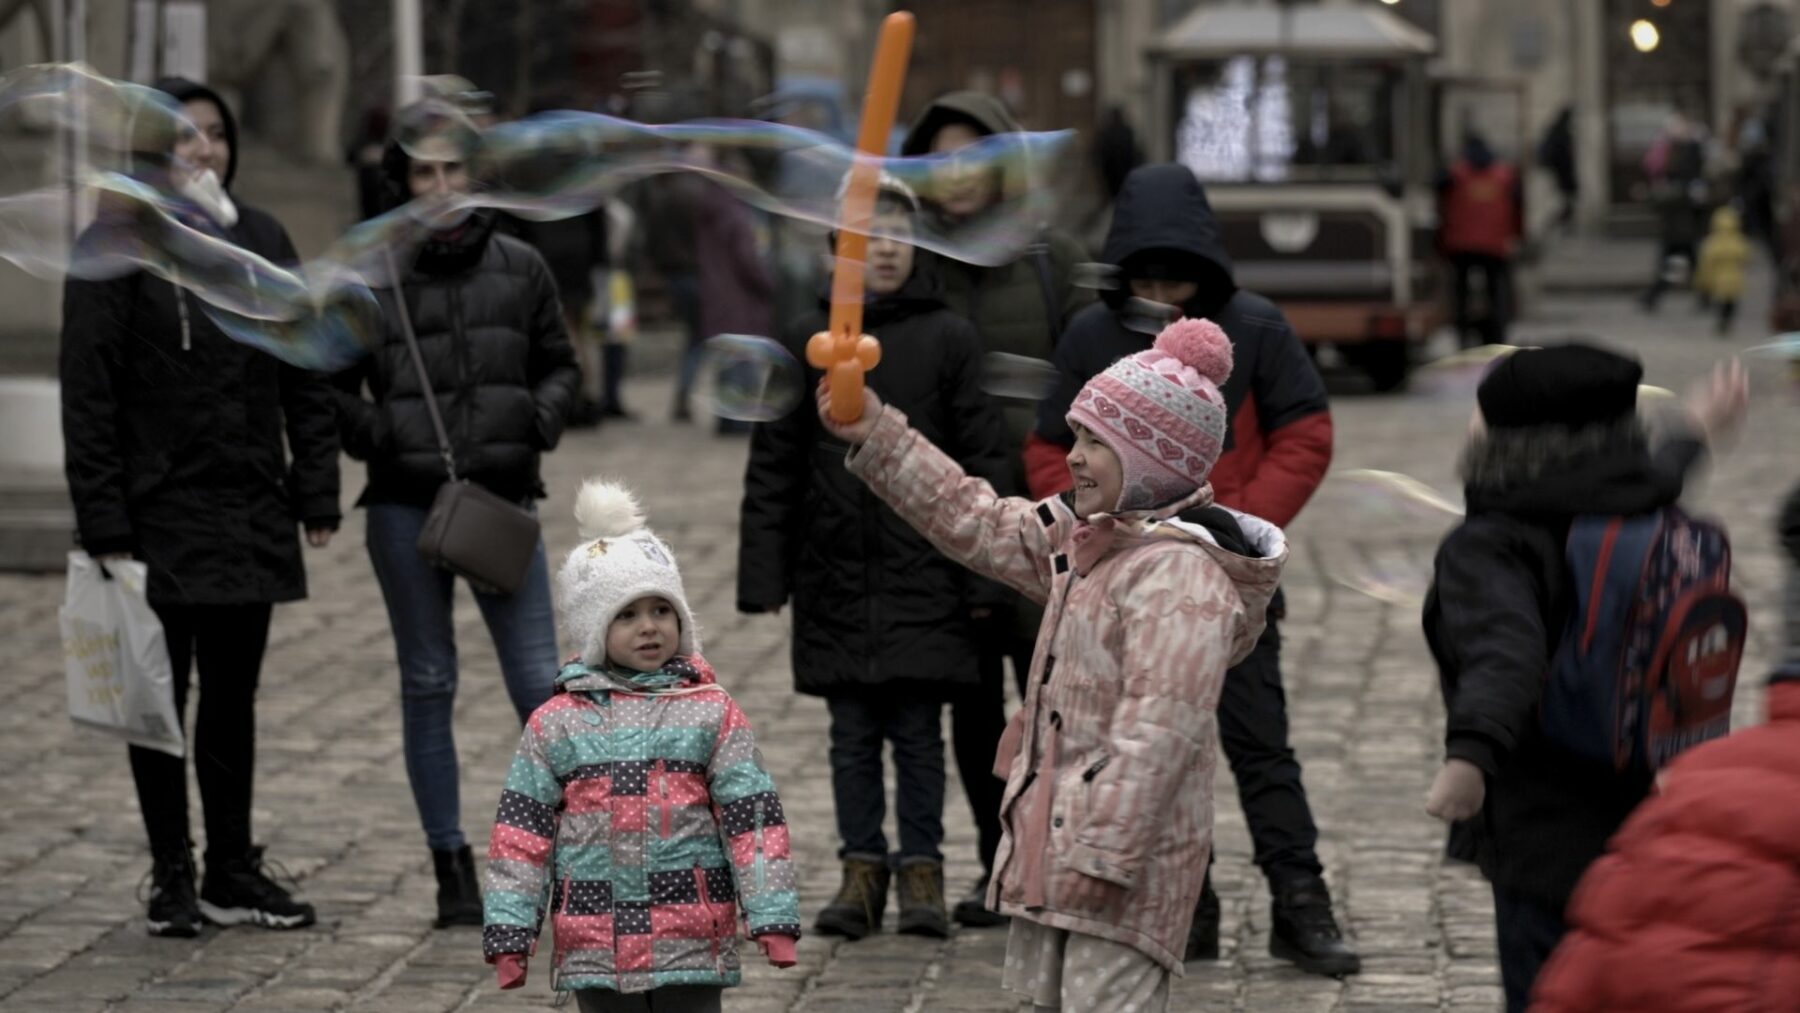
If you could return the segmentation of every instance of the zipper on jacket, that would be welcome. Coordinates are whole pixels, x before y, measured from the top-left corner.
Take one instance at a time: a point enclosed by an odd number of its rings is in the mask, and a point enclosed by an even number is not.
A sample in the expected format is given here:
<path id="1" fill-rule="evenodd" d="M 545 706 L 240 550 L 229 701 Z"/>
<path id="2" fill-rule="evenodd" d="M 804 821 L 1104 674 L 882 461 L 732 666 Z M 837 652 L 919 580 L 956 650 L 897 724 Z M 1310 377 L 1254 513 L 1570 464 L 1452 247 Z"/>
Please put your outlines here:
<path id="1" fill-rule="evenodd" d="M 754 875 L 753 879 L 756 890 L 759 895 L 765 890 L 764 821 L 764 802 L 760 800 L 754 805 L 754 860 L 753 865 Z"/>
<path id="2" fill-rule="evenodd" d="M 661 799 L 661 837 L 666 840 L 670 837 L 672 820 L 668 786 L 667 782 L 668 772 L 662 761 L 658 761 L 657 777 L 659 792 Z"/>
<path id="3" fill-rule="evenodd" d="M 1085 770 L 1081 778 L 1087 782 L 1092 782 L 1097 775 L 1107 766 L 1110 761 L 1110 756 L 1103 755 L 1100 759 Z"/>
<path id="4" fill-rule="evenodd" d="M 188 352 L 192 350 L 190 317 L 187 302 L 187 294 L 180 281 L 180 275 L 177 270 L 173 280 L 181 337 L 181 347 L 184 352 Z"/>
<path id="5" fill-rule="evenodd" d="M 467 441 L 471 435 L 471 417 L 474 399 L 472 387 L 473 381 L 470 358 L 470 349 L 465 327 L 461 286 L 452 283 L 448 288 L 451 317 L 452 351 L 455 373 L 455 390 L 457 405 L 457 422 L 462 436 Z"/>

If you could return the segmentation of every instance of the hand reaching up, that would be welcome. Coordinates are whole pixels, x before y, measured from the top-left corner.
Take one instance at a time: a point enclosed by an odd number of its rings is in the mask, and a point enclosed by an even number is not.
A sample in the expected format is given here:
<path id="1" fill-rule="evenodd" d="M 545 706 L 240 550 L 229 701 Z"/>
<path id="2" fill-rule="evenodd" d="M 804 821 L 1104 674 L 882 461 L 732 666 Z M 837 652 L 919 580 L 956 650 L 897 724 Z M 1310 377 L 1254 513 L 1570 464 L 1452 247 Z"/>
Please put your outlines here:
<path id="1" fill-rule="evenodd" d="M 1748 392 L 1748 374 L 1740 360 L 1732 359 L 1717 365 L 1711 375 L 1692 386 L 1685 401 L 1687 411 L 1701 429 L 1703 438 L 1712 446 L 1731 437 L 1742 423 L 1747 412 Z"/>
<path id="2" fill-rule="evenodd" d="M 863 393 L 863 412 L 857 421 L 848 424 L 838 423 L 831 416 L 829 410 L 830 383 L 828 378 L 822 378 L 816 392 L 817 408 L 821 422 L 826 430 L 834 436 L 854 445 L 862 444 L 872 431 L 883 407 L 879 397 L 865 386 Z"/>

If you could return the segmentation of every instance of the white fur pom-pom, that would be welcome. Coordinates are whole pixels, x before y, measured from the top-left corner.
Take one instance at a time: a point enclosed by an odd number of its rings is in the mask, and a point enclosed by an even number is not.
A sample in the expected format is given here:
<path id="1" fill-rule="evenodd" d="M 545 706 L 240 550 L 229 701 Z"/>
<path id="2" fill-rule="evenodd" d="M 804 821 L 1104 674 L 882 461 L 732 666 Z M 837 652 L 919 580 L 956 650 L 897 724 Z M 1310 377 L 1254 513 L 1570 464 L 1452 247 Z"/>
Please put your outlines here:
<path id="1" fill-rule="evenodd" d="M 618 538 L 642 527 L 644 519 L 636 498 L 630 490 L 621 483 L 596 478 L 585 481 L 578 494 L 574 512 L 581 538 L 585 540 Z"/>

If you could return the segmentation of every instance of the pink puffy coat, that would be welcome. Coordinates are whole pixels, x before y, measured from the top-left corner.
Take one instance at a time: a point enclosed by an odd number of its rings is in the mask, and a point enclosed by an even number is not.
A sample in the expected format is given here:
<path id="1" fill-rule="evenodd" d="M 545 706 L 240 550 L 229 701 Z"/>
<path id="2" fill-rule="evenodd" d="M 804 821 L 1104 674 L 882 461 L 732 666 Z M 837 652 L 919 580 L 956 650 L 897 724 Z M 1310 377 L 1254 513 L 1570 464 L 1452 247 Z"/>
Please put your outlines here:
<path id="1" fill-rule="evenodd" d="M 1212 779 L 1218 750 L 1215 711 L 1226 669 L 1247 655 L 1260 632 L 1288 550 L 1278 528 L 1242 514 L 1238 518 L 1265 558 L 1251 559 L 1223 550 L 1198 528 L 1142 514 L 1082 527 L 1064 501 L 1002 498 L 907 426 L 905 416 L 889 406 L 848 467 L 949 557 L 1046 603 L 1025 702 L 1003 745 L 1002 837 L 988 904 L 1008 915 L 1133 946 L 1179 975 L 1184 944 L 1212 843 Z M 1210 498 L 1209 489 L 1162 512 L 1165 517 Z"/>

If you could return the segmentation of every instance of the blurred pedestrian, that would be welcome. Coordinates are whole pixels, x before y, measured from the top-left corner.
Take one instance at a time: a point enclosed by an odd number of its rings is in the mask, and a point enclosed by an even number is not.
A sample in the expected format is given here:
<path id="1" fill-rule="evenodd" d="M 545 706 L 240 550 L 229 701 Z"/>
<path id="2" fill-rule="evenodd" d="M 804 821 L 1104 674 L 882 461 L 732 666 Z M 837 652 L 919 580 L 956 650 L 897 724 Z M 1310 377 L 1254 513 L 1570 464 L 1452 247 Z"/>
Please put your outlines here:
<path id="1" fill-rule="evenodd" d="M 146 924 L 151 935 L 196 937 L 203 922 L 287 929 L 313 924 L 315 910 L 273 879 L 251 831 L 256 722 L 254 705 L 274 604 L 306 597 L 299 528 L 313 548 L 325 548 L 340 523 L 338 447 L 330 387 L 324 377 L 290 366 L 223 333 L 190 289 L 139 270 L 103 281 L 70 277 L 65 284 L 60 360 L 65 464 L 81 547 L 97 560 L 140 558 L 148 568 L 147 596 L 163 627 L 172 670 L 176 714 L 183 715 L 195 666 L 201 686 L 191 750 L 206 821 L 205 875 L 196 892 L 184 758 L 133 745 L 130 763 L 153 860 Z M 237 164 L 237 123 L 222 98 L 202 84 L 171 78 L 156 85 L 178 102 L 192 127 L 171 151 L 141 153 L 192 226 L 276 263 L 294 265 L 299 259 L 283 227 L 268 214 L 227 197 Z M 76 257 L 102 234 L 91 229 L 78 240 Z"/>
<path id="2" fill-rule="evenodd" d="M 1060 231 L 1041 224 L 1032 243 L 1013 261 L 986 267 L 943 258 L 944 300 L 950 310 L 974 323 L 983 351 L 1048 361 L 1071 317 L 1093 297 L 1073 282 L 1076 265 L 1088 258 L 1078 241 Z M 1021 693 L 1042 611 L 1023 596 L 1010 594 L 983 619 L 977 638 L 982 679 L 980 684 L 953 705 L 953 738 L 957 764 L 976 825 L 984 874 L 955 907 L 958 922 L 973 927 L 1003 924 L 983 903 L 999 836 L 1000 785 L 986 774 L 1005 721 L 1005 667 L 1009 658 Z M 922 197 L 936 232 L 952 237 L 975 230 L 995 217 L 1030 213 L 1021 203 L 1032 187 L 1042 184 L 1024 158 L 998 158 L 990 169 L 949 158 Z M 901 146 L 903 156 L 954 153 L 995 135 L 1016 133 L 1022 129 L 999 99 L 976 91 L 957 91 L 936 98 L 916 117 Z M 1035 420 L 1036 403 L 1028 398 L 999 397 L 1012 476 L 1008 489 L 1026 488 L 1021 452 Z"/>
<path id="3" fill-rule="evenodd" d="M 1698 126 L 1679 114 L 1673 117 L 1645 157 L 1645 168 L 1650 187 L 1650 199 L 1659 221 L 1659 247 L 1655 275 L 1639 302 L 1647 312 L 1655 312 L 1663 294 L 1671 287 L 1690 282 L 1697 260 L 1697 245 L 1702 237 L 1708 194 L 1705 177 L 1705 152 Z"/>
<path id="4" fill-rule="evenodd" d="M 1461 157 L 1452 165 L 1439 184 L 1440 223 L 1438 244 L 1451 263 L 1453 274 L 1453 314 L 1462 347 L 1504 343 L 1512 312 L 1512 262 L 1523 234 L 1522 182 L 1514 165 L 1496 156 L 1480 134 L 1466 136 Z M 1471 286 L 1476 272 L 1482 275 L 1485 312 L 1479 323 L 1475 320 Z"/>
<path id="5" fill-rule="evenodd" d="M 749 208 L 718 183 L 703 182 L 698 205 L 697 224 L 700 334 L 707 336 L 734 334 L 767 337 L 774 335 L 772 308 L 776 286 L 765 245 L 758 239 L 756 223 Z M 690 388 L 698 378 L 699 359 L 693 349 L 683 361 L 684 388 Z M 720 416 L 715 424 L 719 433 L 748 434 L 749 423 Z M 727 168 L 734 176 L 746 174 Z"/>
<path id="6" fill-rule="evenodd" d="M 589 327 L 589 311 L 597 295 L 594 284 L 596 272 L 604 272 L 608 259 L 605 211 L 598 209 L 578 216 L 540 221 L 509 215 L 500 216 L 500 228 L 536 249 L 549 269 L 554 280 L 566 330 L 576 354 L 582 377 L 580 393 L 568 421 L 572 428 L 592 428 L 602 420 L 603 368 L 600 343 Z"/>
<path id="7" fill-rule="evenodd" d="M 661 279 L 682 336 L 682 353 L 679 362 L 672 414 L 673 420 L 686 422 L 692 417 L 689 401 L 697 374 L 705 336 L 701 316 L 699 228 L 707 182 L 691 172 L 674 172 L 655 176 L 643 182 L 637 216 L 643 224 L 644 258 Z"/>
<path id="8" fill-rule="evenodd" d="M 1561 202 L 1555 223 L 1566 231 L 1573 231 L 1576 204 L 1579 192 L 1573 106 L 1565 106 L 1557 115 L 1545 132 L 1539 144 L 1538 161 L 1552 176 Z"/>
<path id="9" fill-rule="evenodd" d="M 347 152 L 346 160 L 355 174 L 358 197 L 359 220 L 364 221 L 379 216 L 385 209 L 384 187 L 381 165 L 382 156 L 390 129 L 389 116 L 386 109 L 377 107 L 365 110 L 355 140 Z"/>
<path id="10" fill-rule="evenodd" d="M 1278 308 L 1261 296 L 1236 286 L 1219 226 L 1201 184 L 1184 165 L 1146 166 L 1130 174 L 1119 196 L 1101 260 L 1117 268 L 1123 284 L 1078 314 L 1055 352 L 1058 385 L 1041 404 L 1037 429 L 1027 444 L 1026 459 L 1034 498 L 1063 494 L 1072 485 L 1065 459 L 1076 438 L 1065 417 L 1081 387 L 1116 361 L 1150 347 L 1137 300 L 1165 307 L 1174 315 L 1213 320 L 1233 343 L 1233 375 L 1221 388 L 1232 437 L 1209 476 L 1217 503 L 1287 527 L 1323 480 L 1332 458 L 1333 428 L 1323 379 Z M 1263 632 L 1250 656 L 1227 673 L 1218 708 L 1220 740 L 1238 785 L 1258 864 L 1270 884 L 1271 906 L 1270 952 L 1314 973 L 1347 974 L 1360 970 L 1359 959 L 1340 934 L 1316 849 L 1317 833 L 1290 738 L 1281 669 L 1279 620 L 1285 616 L 1284 597 L 1277 589 Z M 1221 911 L 1209 868 L 1184 955 L 1187 960 L 1218 959 Z M 1209 517 L 1183 516 L 1204 525 Z"/>
<path id="11" fill-rule="evenodd" d="M 739 924 L 774 966 L 793 967 L 800 928 L 788 819 L 745 716 L 700 653 L 699 633 L 671 550 L 645 524 L 634 497 L 622 485 L 596 480 L 583 485 L 574 509 L 583 542 L 570 551 L 556 579 L 566 628 L 580 641 L 580 654 L 557 675 L 557 694 L 531 714 L 506 778 L 488 850 L 483 948 L 503 990 L 522 987 L 547 911 L 552 913 L 555 942 L 551 987 L 574 994 L 581 1013 L 718 1013 L 724 989 L 740 984 Z"/>
<path id="12" fill-rule="evenodd" d="M 1093 157 L 1109 200 L 1116 199 L 1130 172 L 1145 162 L 1144 154 L 1123 108 L 1117 104 L 1108 108 L 1097 130 L 1093 146 Z"/>
<path id="13" fill-rule="evenodd" d="M 941 734 L 942 705 L 981 681 L 973 612 L 992 607 L 1001 590 L 949 560 L 859 484 L 843 463 L 843 446 L 805 404 L 778 421 L 755 426 L 745 481 L 738 567 L 738 607 L 745 613 L 774 613 L 793 603 L 793 669 L 797 691 L 826 698 L 830 714 L 832 783 L 844 876 L 839 893 L 818 915 L 817 931 L 858 940 L 881 927 L 891 876 L 898 873 L 899 932 L 941 937 L 949 934 L 943 879 L 944 747 Z M 903 183 L 883 177 L 874 225 L 882 234 L 869 240 L 863 327 L 889 350 L 880 368 L 868 374 L 869 386 L 912 413 L 916 424 L 968 470 L 1005 488 L 1010 476 L 1004 428 L 981 385 L 980 345 L 969 323 L 945 309 L 934 257 L 903 242 L 919 213 L 918 201 Z M 896 805 L 900 838 L 896 869 L 888 857 L 882 751 L 891 742 L 897 782 Z M 790 329 L 785 342 L 799 358 L 810 335 L 827 327 L 821 311 Z M 985 770 L 971 775 L 992 778 L 992 750 Z"/>
<path id="14" fill-rule="evenodd" d="M 1696 293 L 1702 306 L 1715 308 L 1717 315 L 1717 332 L 1722 338 L 1730 331 L 1738 302 L 1744 290 L 1746 269 L 1750 254 L 1748 243 L 1740 229 L 1738 212 L 1729 206 L 1722 206 L 1713 212 L 1711 230 L 1701 247 L 1694 282 Z"/>
<path id="15" fill-rule="evenodd" d="M 1501 361 L 1483 381 L 1462 464 L 1468 515 L 1440 546 L 1422 619 L 1447 709 L 1446 756 L 1427 798 L 1427 812 L 1451 824 L 1450 856 L 1478 863 L 1494 892 L 1500 967 L 1509 1013 L 1524 1011 L 1533 980 L 1565 931 L 1564 910 L 1578 880 L 1652 784 L 1648 768 L 1588 758 L 1546 731 L 1547 723 L 1575 724 L 1580 715 L 1559 711 L 1545 692 L 1547 662 L 1557 654 L 1586 586 L 1577 586 L 1571 531 L 1579 515 L 1644 515 L 1674 506 L 1687 473 L 1709 446 L 1741 423 L 1747 389 L 1742 368 L 1722 369 L 1688 398 L 1690 422 L 1652 448 L 1635 409 L 1642 368 L 1636 360 L 1592 345 L 1569 344 L 1516 352 Z M 1586 626 L 1587 634 L 1624 640 L 1624 628 Z M 1600 550 L 1595 572 L 1606 573 L 1606 550 Z"/>
<path id="16" fill-rule="evenodd" d="M 438 882 L 436 926 L 481 925 L 482 907 L 475 866 L 461 827 L 459 770 L 452 721 L 459 672 L 453 622 L 454 574 L 427 561 L 417 548 L 431 505 L 448 476 L 405 329 L 412 328 L 431 392 L 448 424 L 457 476 L 524 507 L 545 496 L 540 457 L 558 444 L 580 380 L 550 269 L 529 245 L 496 233 L 494 215 L 478 210 L 433 233 L 390 287 L 377 290 L 385 324 L 379 343 L 362 363 L 338 376 L 340 421 L 346 453 L 368 463 L 369 483 L 358 503 L 367 510 L 367 548 L 387 606 L 400 672 L 405 765 Z M 548 569 L 541 540 L 520 589 L 512 594 L 471 587 L 495 648 L 511 702 L 521 723 L 551 695 L 558 659 Z M 468 191 L 467 150 L 449 145 L 410 154 L 391 141 L 382 159 L 390 204 Z"/>
<path id="17" fill-rule="evenodd" d="M 1208 320 L 1181 320 L 1162 331 L 1152 349 L 1119 361 L 1084 386 L 1068 413 L 1077 441 L 1068 456 L 1074 495 L 1041 501 L 1000 497 L 986 480 L 969 474 L 871 390 L 865 390 L 863 412 L 854 424 L 829 421 L 829 385 L 819 388 L 818 414 L 829 432 L 853 445 L 848 468 L 902 517 L 955 559 L 1048 603 L 1024 706 L 1013 718 L 994 767 L 1007 775 L 1002 814 L 1004 828 L 988 902 L 1011 919 L 1002 985 L 1029 1009 L 1166 1011 L 1171 973 L 1178 967 L 1211 849 L 1214 712 L 1227 668 L 1252 650 L 1288 553 L 1276 526 L 1245 514 L 1228 514 L 1254 551 L 1248 556 L 1231 552 L 1204 528 L 1175 519 L 1183 510 L 1211 504 L 1210 472 L 1227 437 L 1227 419 L 1220 387 L 1232 368 L 1230 340 Z"/>

